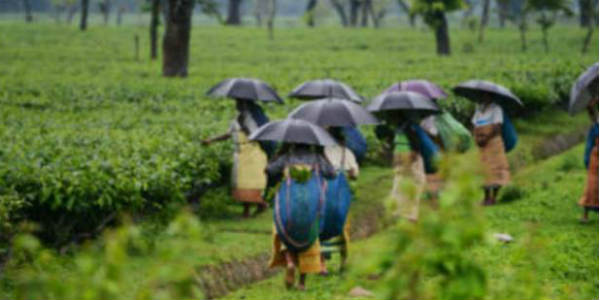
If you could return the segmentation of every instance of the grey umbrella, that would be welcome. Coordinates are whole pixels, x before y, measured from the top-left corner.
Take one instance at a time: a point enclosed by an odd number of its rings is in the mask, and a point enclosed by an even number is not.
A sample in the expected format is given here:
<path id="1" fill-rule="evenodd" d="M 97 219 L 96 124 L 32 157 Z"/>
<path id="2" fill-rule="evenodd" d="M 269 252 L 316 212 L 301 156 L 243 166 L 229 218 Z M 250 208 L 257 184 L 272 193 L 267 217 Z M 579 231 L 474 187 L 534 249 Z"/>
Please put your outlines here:
<path id="1" fill-rule="evenodd" d="M 262 126 L 258 129 L 250 136 L 250 140 L 269 141 L 275 141 L 289 143 L 316 145 L 327 146 L 337 144 L 327 131 L 320 127 L 307 121 L 295 119 L 288 119 L 280 121 L 272 121 Z"/>
<path id="2" fill-rule="evenodd" d="M 207 91 L 207 96 L 220 97 L 225 97 L 234 99 L 254 101 L 274 102 L 283 103 L 283 101 L 279 95 L 275 91 L 275 90 L 266 83 L 258 79 L 250 78 L 230 78 L 222 81 Z"/>
<path id="3" fill-rule="evenodd" d="M 500 105 L 505 105 L 509 103 L 518 105 L 519 106 L 523 106 L 522 101 L 507 88 L 489 81 L 481 80 L 470 80 L 459 84 L 453 88 L 454 93 L 476 102 L 482 101 L 488 97 L 493 101 Z"/>
<path id="4" fill-rule="evenodd" d="M 337 98 L 344 99 L 360 103 L 364 100 L 360 95 L 355 92 L 351 87 L 342 82 L 330 79 L 319 79 L 305 82 L 295 88 L 289 95 L 291 97 L 306 100 L 310 100 L 326 98 Z"/>
<path id="5" fill-rule="evenodd" d="M 367 108 L 370 112 L 384 112 L 397 111 L 414 112 L 420 114 L 429 114 L 438 112 L 440 109 L 434 101 L 427 97 L 419 93 L 406 91 L 400 92 L 385 92 L 374 99 Z"/>
<path id="6" fill-rule="evenodd" d="M 572 87 L 570 95 L 569 110 L 570 115 L 580 111 L 588 105 L 589 101 L 595 98 L 598 98 L 598 88 L 599 78 L 598 63 L 596 63 L 579 76 L 577 80 Z"/>
<path id="7" fill-rule="evenodd" d="M 373 115 L 360 105 L 346 100 L 333 98 L 329 98 L 310 102 L 302 105 L 297 108 L 289 114 L 289 118 L 305 120 L 323 127 L 332 126 L 338 127 L 355 126 L 365 124 L 377 124 L 378 120 Z"/>

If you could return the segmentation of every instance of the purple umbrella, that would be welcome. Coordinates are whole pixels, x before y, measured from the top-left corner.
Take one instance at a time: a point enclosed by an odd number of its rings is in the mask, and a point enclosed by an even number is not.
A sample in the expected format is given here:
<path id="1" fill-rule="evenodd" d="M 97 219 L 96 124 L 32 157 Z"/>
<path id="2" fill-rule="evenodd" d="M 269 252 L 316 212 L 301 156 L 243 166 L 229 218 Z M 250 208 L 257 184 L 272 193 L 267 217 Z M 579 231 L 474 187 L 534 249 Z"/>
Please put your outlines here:
<path id="1" fill-rule="evenodd" d="M 419 93 L 429 98 L 437 100 L 447 98 L 448 95 L 444 92 L 442 88 L 435 84 L 429 81 L 425 80 L 416 79 L 414 80 L 408 80 L 399 82 L 394 84 L 387 89 L 384 93 L 404 91 L 407 91 Z"/>
<path id="2" fill-rule="evenodd" d="M 307 121 L 296 119 L 288 119 L 280 121 L 273 121 L 266 124 L 257 129 L 250 137 L 250 140 L 269 141 L 273 141 L 289 143 L 303 144 L 327 146 L 337 144 L 327 131 L 320 127 Z"/>
<path id="3" fill-rule="evenodd" d="M 209 96 L 218 97 L 224 97 L 241 100 L 272 102 L 283 103 L 283 101 L 279 95 L 275 91 L 275 90 L 266 83 L 258 79 L 250 78 L 230 78 L 222 81 L 208 90 L 206 94 Z"/>
<path id="4" fill-rule="evenodd" d="M 453 88 L 454 93 L 475 102 L 479 102 L 485 100 L 486 98 L 491 100 L 500 105 L 505 105 L 509 103 L 518 105 L 519 106 L 523 106 L 522 101 L 507 88 L 489 81 L 479 80 L 469 80 L 458 85 Z"/>
<path id="5" fill-rule="evenodd" d="M 422 116 L 439 112 L 439 108 L 435 102 L 429 98 L 421 94 L 414 92 L 405 91 L 403 92 L 396 92 L 384 93 L 378 96 L 371 102 L 367 108 L 368 111 L 373 112 L 400 112 L 413 113 Z"/>
<path id="6" fill-rule="evenodd" d="M 365 124 L 377 124 L 378 120 L 369 112 L 361 106 L 353 102 L 342 99 L 329 98 L 306 103 L 300 106 L 290 113 L 288 117 L 295 119 L 300 119 L 305 120 L 323 127 L 332 126 L 338 127 L 351 126 L 355 126 Z"/>
<path id="7" fill-rule="evenodd" d="M 579 111 L 580 111 L 588 105 L 589 101 L 595 98 L 598 98 L 598 88 L 599 76 L 598 63 L 597 63 L 587 69 L 583 74 L 581 74 L 573 86 L 570 94 L 569 113 L 574 114 Z"/>

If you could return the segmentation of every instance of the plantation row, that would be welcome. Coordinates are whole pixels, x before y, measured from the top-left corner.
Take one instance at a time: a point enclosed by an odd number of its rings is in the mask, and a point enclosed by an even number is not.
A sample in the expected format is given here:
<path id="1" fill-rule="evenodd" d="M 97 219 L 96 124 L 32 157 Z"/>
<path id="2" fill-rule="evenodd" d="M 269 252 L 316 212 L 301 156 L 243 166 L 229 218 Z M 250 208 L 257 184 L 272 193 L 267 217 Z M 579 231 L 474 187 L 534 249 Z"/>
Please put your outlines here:
<path id="1" fill-rule="evenodd" d="M 518 36 L 509 32 L 490 32 L 489 41 L 474 53 L 459 53 L 449 58 L 440 58 L 420 49 L 431 47 L 428 34 L 414 30 L 404 30 L 400 41 L 397 30 L 362 31 L 292 29 L 280 35 L 274 45 L 262 37 L 263 32 L 250 29 L 210 28 L 193 28 L 190 78 L 183 80 L 168 80 L 158 76 L 160 62 L 135 61 L 132 57 L 130 40 L 140 28 L 94 29 L 84 35 L 61 27 L 29 28 L 23 25 L 5 25 L 7 29 L 0 38 L 0 61 L 5 67 L 0 72 L 0 215 L 1 230 L 12 230 L 19 220 L 30 220 L 39 223 L 47 240 L 63 243 L 80 234 L 93 232 L 122 211 L 143 217 L 153 211 L 168 211 L 169 207 L 186 202 L 186 196 L 207 186 L 226 182 L 232 147 L 227 142 L 208 148 L 200 146 L 202 138 L 225 130 L 234 114 L 232 102 L 207 99 L 204 93 L 211 85 L 226 77 L 245 76 L 259 77 L 270 83 L 284 96 L 297 84 L 308 79 L 331 77 L 345 81 L 366 97 L 373 97 L 395 81 L 412 78 L 427 78 L 439 84 L 448 91 L 460 81 L 476 77 L 495 81 L 512 89 L 525 103 L 524 114 L 555 106 L 565 100 L 573 80 L 588 65 L 598 59 L 592 54 L 581 57 L 578 51 L 576 28 L 556 28 L 567 36 L 554 52 L 548 54 L 531 52 L 520 53 L 505 41 L 518 41 Z M 469 102 L 452 97 L 441 104 L 466 123 L 471 113 Z M 289 101 L 281 106 L 269 106 L 265 109 L 271 118 L 283 118 L 298 102 Z M 473 39 L 468 32 L 457 31 L 455 44 L 470 43 Z M 376 145 L 371 128 L 363 128 L 373 149 Z M 322 46 L 302 48 L 309 44 Z"/>

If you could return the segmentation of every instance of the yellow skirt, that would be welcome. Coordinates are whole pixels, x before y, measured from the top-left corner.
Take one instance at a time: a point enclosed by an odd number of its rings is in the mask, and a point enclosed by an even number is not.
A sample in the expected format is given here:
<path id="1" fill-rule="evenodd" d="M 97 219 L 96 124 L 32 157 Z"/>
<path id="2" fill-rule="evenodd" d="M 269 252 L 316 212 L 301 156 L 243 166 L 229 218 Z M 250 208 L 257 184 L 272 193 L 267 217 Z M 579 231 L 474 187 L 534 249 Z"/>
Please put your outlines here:
<path id="1" fill-rule="evenodd" d="M 287 249 L 285 247 L 278 235 L 274 227 L 273 226 L 272 255 L 269 264 L 269 268 L 279 267 L 286 267 L 287 263 L 285 256 L 287 250 L 289 251 L 293 259 L 295 264 L 298 268 L 300 273 L 304 274 L 311 273 L 319 273 L 321 270 L 321 253 L 320 244 L 318 239 L 313 243 L 311 247 L 304 251 L 300 252 L 294 252 Z"/>
<path id="2" fill-rule="evenodd" d="M 479 147 L 480 159 L 485 169 L 485 186 L 502 186 L 507 185 L 510 181 L 510 173 L 509 164 L 505 152 L 504 143 L 500 134 L 495 134 L 483 147 Z M 475 128 L 475 135 L 479 134 L 488 135 L 493 128 L 491 125 Z"/>

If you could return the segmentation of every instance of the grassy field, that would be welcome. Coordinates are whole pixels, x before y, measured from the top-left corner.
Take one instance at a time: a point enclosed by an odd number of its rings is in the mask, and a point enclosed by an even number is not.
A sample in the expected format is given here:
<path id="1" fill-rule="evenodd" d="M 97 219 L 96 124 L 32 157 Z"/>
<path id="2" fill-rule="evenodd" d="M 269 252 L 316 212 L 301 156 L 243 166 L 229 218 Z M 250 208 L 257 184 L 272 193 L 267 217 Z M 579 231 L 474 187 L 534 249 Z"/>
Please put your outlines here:
<path id="1" fill-rule="evenodd" d="M 235 112 L 231 102 L 208 99 L 204 94 L 209 87 L 227 77 L 256 76 L 270 83 L 284 96 L 303 80 L 331 77 L 345 81 L 369 99 L 394 82 L 412 78 L 427 78 L 448 90 L 461 81 L 474 78 L 488 79 L 506 85 L 524 100 L 525 108 L 516 121 L 521 143 L 509 158 L 520 167 L 528 165 L 514 180 L 520 183 L 505 196 L 515 202 L 485 210 L 492 230 L 509 232 L 518 238 L 516 243 L 504 246 L 489 244 L 474 252 L 474 257 L 486 266 L 490 281 L 488 298 L 505 298 L 514 294 L 560 298 L 588 298 L 598 291 L 597 270 L 597 226 L 579 226 L 573 196 L 579 194 L 583 174 L 577 150 L 537 166 L 536 147 L 549 137 L 587 127 L 586 115 L 570 119 L 562 109 L 571 83 L 584 68 L 598 60 L 596 42 L 585 56 L 579 51 L 585 32 L 575 27 L 559 26 L 551 30 L 551 53 L 544 53 L 539 30 L 530 31 L 530 51 L 522 53 L 516 29 L 489 29 L 486 42 L 480 45 L 472 31 L 453 28 L 451 34 L 454 53 L 451 57 L 437 57 L 432 33 L 423 29 L 395 28 L 346 30 L 339 28 L 279 28 L 273 41 L 268 39 L 265 31 L 257 28 L 193 27 L 188 79 L 169 79 L 160 77 L 160 60 L 149 60 L 147 27 L 91 27 L 86 33 L 64 25 L 0 21 L 0 173 L 0 232 L 0 255 L 6 255 L 10 249 L 5 238 L 21 231 L 20 221 L 38 222 L 37 236 L 42 238 L 43 247 L 34 237 L 18 235 L 12 251 L 25 254 L 13 258 L 3 274 L 0 298 L 121 297 L 151 298 L 145 293 L 158 292 L 152 298 L 184 297 L 201 298 L 195 279 L 197 268 L 239 260 L 269 251 L 270 213 L 251 220 L 239 220 L 240 209 L 228 195 L 226 184 L 232 148 L 228 142 L 206 148 L 199 143 L 202 138 L 225 131 Z M 362 173 L 353 213 L 355 218 L 378 207 L 389 189 L 389 170 L 368 165 Z M 317 287 L 306 293 L 289 292 L 287 298 L 342 297 L 354 282 L 373 289 L 360 273 L 343 278 L 310 279 L 309 285 Z M 234 298 L 280 296 L 280 278 L 275 278 L 229 296 Z M 353 246 L 354 257 L 377 256 L 373 253 L 395 236 L 387 231 Z M 473 109 L 467 101 L 452 96 L 441 104 L 465 122 Z M 193 207 L 193 214 L 179 215 L 187 201 L 189 192 L 215 185 Z M 300 102 L 287 99 L 285 105 L 265 107 L 270 118 L 282 118 Z M 134 224 L 103 233 L 96 232 L 100 224 L 119 225 L 122 215 L 129 215 Z M 537 245 L 548 245 L 541 260 L 530 254 Z M 89 286 L 89 294 L 81 294 L 64 286 Z M 135 56 L 133 40 L 136 35 L 140 37 L 139 60 Z M 372 148 L 376 143 L 369 127 L 363 128 Z M 106 237 L 80 245 L 87 235 Z M 531 259 L 536 271 L 524 272 Z M 62 249 L 65 254 L 46 247 Z"/>

